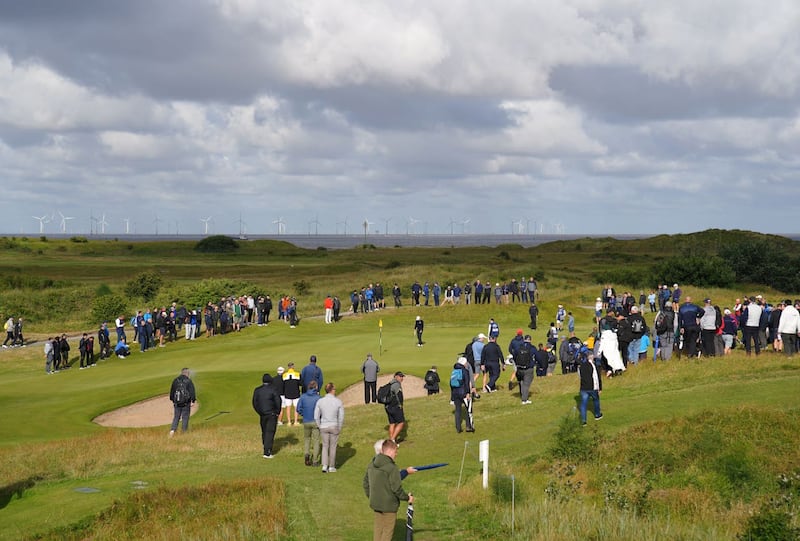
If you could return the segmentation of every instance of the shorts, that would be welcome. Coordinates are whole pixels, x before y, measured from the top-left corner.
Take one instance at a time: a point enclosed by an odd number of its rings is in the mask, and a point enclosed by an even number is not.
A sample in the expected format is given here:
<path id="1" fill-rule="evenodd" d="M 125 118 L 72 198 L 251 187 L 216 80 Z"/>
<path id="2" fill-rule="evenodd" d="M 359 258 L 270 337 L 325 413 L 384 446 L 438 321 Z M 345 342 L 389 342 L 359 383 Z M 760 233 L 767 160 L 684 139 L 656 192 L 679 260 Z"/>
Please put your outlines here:
<path id="1" fill-rule="evenodd" d="M 722 334 L 723 344 L 724 342 L 724 347 L 727 349 L 731 349 L 733 345 L 734 335 L 730 334 Z"/>
<path id="2" fill-rule="evenodd" d="M 391 406 L 386 408 L 389 424 L 396 424 L 405 422 L 404 412 L 402 408 L 397 406 Z"/>
<path id="3" fill-rule="evenodd" d="M 294 398 L 294 399 L 281 396 L 282 403 L 282 407 L 284 408 L 289 407 L 291 406 L 296 408 L 299 401 L 299 398 Z"/>

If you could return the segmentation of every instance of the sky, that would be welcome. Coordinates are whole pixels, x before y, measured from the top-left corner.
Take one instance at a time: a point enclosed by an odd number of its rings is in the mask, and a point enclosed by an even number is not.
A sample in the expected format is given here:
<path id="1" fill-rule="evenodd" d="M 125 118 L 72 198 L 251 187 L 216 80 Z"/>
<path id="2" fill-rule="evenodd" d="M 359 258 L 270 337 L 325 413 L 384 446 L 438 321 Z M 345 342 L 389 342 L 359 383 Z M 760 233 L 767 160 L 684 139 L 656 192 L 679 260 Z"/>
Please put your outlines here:
<path id="1" fill-rule="evenodd" d="M 359 234 L 406 234 L 636 234 L 685 233 L 713 228 L 796 234 L 800 182 L 800 4 L 795 0 L 675 0 L 668 2 L 624 0 L 391 0 L 162 0 L 0 1 L 0 233 L 141 234 Z"/>

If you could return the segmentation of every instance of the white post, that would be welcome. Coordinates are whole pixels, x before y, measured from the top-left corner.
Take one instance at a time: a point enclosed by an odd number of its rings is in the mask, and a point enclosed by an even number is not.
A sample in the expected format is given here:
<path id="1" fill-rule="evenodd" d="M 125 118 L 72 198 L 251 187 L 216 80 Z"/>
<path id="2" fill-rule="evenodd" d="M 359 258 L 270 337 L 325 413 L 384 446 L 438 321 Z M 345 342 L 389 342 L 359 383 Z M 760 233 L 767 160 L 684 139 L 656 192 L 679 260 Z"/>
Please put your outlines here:
<path id="1" fill-rule="evenodd" d="M 489 440 L 481 440 L 479 444 L 479 461 L 483 463 L 482 471 L 483 477 L 483 488 L 486 489 L 488 488 L 488 481 L 489 471 L 488 467 L 489 461 Z"/>

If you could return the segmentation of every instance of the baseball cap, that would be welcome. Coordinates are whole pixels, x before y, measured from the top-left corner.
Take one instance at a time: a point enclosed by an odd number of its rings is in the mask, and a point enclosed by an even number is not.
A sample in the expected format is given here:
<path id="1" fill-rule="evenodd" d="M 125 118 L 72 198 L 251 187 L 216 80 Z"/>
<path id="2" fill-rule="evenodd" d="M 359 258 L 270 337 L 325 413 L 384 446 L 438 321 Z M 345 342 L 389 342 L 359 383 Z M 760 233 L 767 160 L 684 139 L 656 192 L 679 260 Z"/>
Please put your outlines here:
<path id="1" fill-rule="evenodd" d="M 481 339 L 486 339 L 486 335 L 482 333 L 479 333 L 478 338 Z"/>
<path id="2" fill-rule="evenodd" d="M 516 334 L 519 335 L 523 335 L 523 330 L 521 329 L 517 329 Z"/>
<path id="3" fill-rule="evenodd" d="M 400 377 L 405 377 L 405 374 L 403 372 L 399 371 L 396 371 L 394 375 L 395 377 L 399 376 Z"/>
<path id="4" fill-rule="evenodd" d="M 704 301 L 704 303 L 710 304 L 711 303 L 711 299 L 709 298 L 705 298 Z"/>
<path id="5" fill-rule="evenodd" d="M 283 374 L 285 371 L 284 367 L 281 366 L 277 368 L 277 374 Z"/>
<path id="6" fill-rule="evenodd" d="M 262 382 L 265 383 L 271 383 L 272 381 L 272 377 L 269 373 L 265 373 L 262 377 Z"/>

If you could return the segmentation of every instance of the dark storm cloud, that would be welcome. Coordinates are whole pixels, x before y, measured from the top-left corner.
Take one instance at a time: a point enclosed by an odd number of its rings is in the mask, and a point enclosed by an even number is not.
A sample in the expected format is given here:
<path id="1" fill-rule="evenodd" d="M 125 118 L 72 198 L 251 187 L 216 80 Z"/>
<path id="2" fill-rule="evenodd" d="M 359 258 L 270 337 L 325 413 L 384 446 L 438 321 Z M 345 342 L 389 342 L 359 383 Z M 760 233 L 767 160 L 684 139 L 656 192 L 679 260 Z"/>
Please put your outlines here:
<path id="1" fill-rule="evenodd" d="M 0 8 L 0 43 L 18 63 L 40 62 L 83 85 L 111 94 L 141 93 L 156 98 L 186 100 L 215 100 L 228 103 L 246 102 L 269 84 L 270 57 L 253 53 L 269 46 L 269 35 L 258 35 L 258 41 L 253 39 L 254 34 L 247 24 L 234 24 L 224 19 L 208 3 L 183 0 L 167 1 L 139 0 L 131 2 L 4 2 Z"/>

